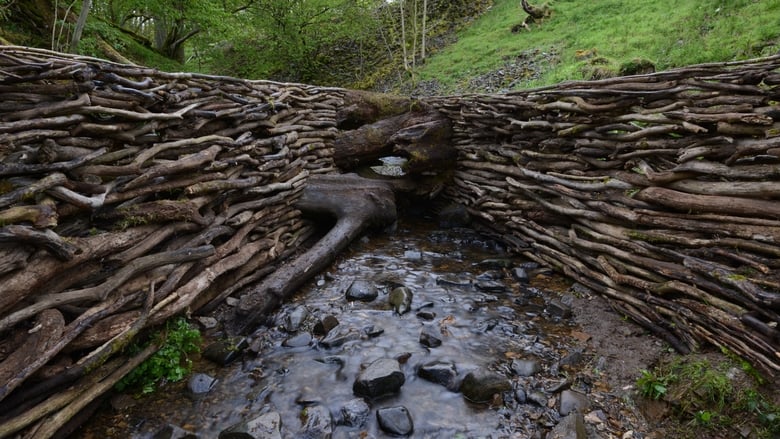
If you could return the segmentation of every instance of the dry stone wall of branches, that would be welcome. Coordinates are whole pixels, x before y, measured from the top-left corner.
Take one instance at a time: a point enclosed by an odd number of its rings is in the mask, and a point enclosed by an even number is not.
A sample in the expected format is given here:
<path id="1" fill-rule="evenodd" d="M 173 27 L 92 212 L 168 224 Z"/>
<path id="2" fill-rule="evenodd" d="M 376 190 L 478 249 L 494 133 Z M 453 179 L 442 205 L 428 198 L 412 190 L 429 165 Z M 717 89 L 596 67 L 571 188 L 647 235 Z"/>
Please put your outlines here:
<path id="1" fill-rule="evenodd" d="M 586 287 L 609 298 L 614 308 L 657 334 L 681 352 L 687 352 L 706 342 L 728 349 L 773 375 L 780 369 L 780 187 L 780 55 L 761 60 L 700 65 L 667 72 L 597 81 L 564 83 L 554 87 L 492 96 L 479 95 L 439 98 L 429 102 L 452 119 L 459 167 L 446 195 L 468 207 L 471 213 L 497 230 L 518 251 L 539 262 L 555 267 Z"/>
<path id="2" fill-rule="evenodd" d="M 343 106 L 341 91 L 297 85 L 173 73 L 25 48 L 0 47 L 0 278 L 0 402 L 6 415 L 82 376 L 101 365 L 145 327 L 156 325 L 175 315 L 213 307 L 223 299 L 267 275 L 277 261 L 295 251 L 314 230 L 293 205 L 311 175 L 334 172 L 331 142 L 336 133 L 336 112 Z M 39 418 L 30 417 L 1 423 L 0 437 Z M 43 413 L 88 399 L 75 391 L 65 400 L 47 408 Z M 127 370 L 127 364 L 112 364 L 112 369 L 102 371 L 105 377 L 115 370 Z M 57 426 L 42 417 L 41 427 L 52 431 Z M 46 437 L 40 430 L 32 437 Z"/>
<path id="3" fill-rule="evenodd" d="M 333 162 L 340 144 L 357 147 L 350 139 L 369 139 L 378 147 L 412 137 L 454 144 L 458 156 L 454 177 L 443 194 L 467 207 L 473 217 L 496 233 L 516 251 L 561 271 L 685 353 L 706 342 L 729 349 L 773 376 L 780 370 L 780 129 L 780 56 L 751 61 L 703 65 L 648 75 L 572 83 L 509 94 L 435 97 L 414 104 L 398 98 L 376 99 L 396 108 L 357 119 L 399 129 L 374 130 L 370 124 L 344 142 L 343 111 L 365 111 L 348 90 L 182 73 L 174 73 L 27 48 L 0 45 L 0 438 L 22 431 L 26 437 L 50 437 L 86 406 L 156 350 L 154 344 L 128 360 L 117 354 L 144 329 L 179 314 L 205 312 L 263 280 L 316 232 L 295 205 L 312 176 L 342 172 Z M 452 137 L 426 136 L 432 121 L 407 127 L 398 121 L 418 120 L 399 113 L 421 110 L 442 113 L 452 125 Z M 414 156 L 409 145 L 399 144 L 398 150 Z M 385 142 L 370 137 L 380 131 L 389 139 Z"/>

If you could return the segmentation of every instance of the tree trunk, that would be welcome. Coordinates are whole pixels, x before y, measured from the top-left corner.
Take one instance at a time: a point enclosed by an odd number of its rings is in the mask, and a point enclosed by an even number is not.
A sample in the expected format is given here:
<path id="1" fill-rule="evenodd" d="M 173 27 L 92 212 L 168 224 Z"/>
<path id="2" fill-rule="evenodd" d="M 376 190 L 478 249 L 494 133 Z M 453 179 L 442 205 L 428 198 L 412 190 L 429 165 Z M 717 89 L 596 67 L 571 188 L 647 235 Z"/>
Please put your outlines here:
<path id="1" fill-rule="evenodd" d="M 85 25 L 91 8 L 92 0 L 82 0 L 82 7 L 74 28 L 70 44 L 70 52 L 76 53 Z"/>

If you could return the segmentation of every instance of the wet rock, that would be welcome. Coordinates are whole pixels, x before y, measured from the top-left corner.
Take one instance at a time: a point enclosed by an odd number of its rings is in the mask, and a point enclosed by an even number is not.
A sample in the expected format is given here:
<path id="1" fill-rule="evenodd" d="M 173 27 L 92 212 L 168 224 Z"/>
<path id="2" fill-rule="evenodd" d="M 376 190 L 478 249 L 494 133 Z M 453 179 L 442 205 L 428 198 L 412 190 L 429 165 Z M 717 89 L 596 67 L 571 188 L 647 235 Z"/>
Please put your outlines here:
<path id="1" fill-rule="evenodd" d="M 433 320 L 436 316 L 435 312 L 428 310 L 424 310 L 426 311 L 421 311 L 417 312 L 416 316 L 421 319 L 424 320 L 429 321 Z"/>
<path id="2" fill-rule="evenodd" d="M 307 333 L 301 333 L 294 336 L 290 337 L 286 339 L 282 342 L 282 346 L 294 348 L 295 347 L 303 347 L 307 346 L 311 343 L 312 339 L 311 334 Z"/>
<path id="3" fill-rule="evenodd" d="M 541 371 L 542 367 L 541 363 L 537 360 L 516 359 L 512 361 L 511 366 L 512 371 L 518 376 L 523 377 L 527 377 L 532 376 Z"/>
<path id="4" fill-rule="evenodd" d="M 486 269 L 498 269 L 509 268 L 512 264 L 511 260 L 507 258 L 493 258 L 489 259 L 485 259 L 475 264 L 479 267 Z"/>
<path id="5" fill-rule="evenodd" d="M 564 304 L 558 299 L 553 299 L 548 302 L 546 309 L 548 313 L 553 317 L 557 317 L 563 319 L 567 319 L 572 316 L 572 312 L 570 307 Z"/>
<path id="6" fill-rule="evenodd" d="M 417 371 L 418 376 L 426 380 L 443 386 L 449 389 L 454 389 L 456 385 L 457 375 L 456 365 L 454 363 L 445 361 L 433 361 L 420 366 Z"/>
<path id="7" fill-rule="evenodd" d="M 587 396 L 578 392 L 570 390 L 566 390 L 561 393 L 559 412 L 563 417 L 573 412 L 585 413 L 590 409 L 590 402 Z"/>
<path id="8" fill-rule="evenodd" d="M 383 328 L 375 326 L 376 325 L 370 325 L 363 328 L 361 332 L 370 338 L 374 338 L 377 337 L 385 332 Z"/>
<path id="9" fill-rule="evenodd" d="M 206 358 L 220 365 L 226 365 L 230 363 L 240 356 L 243 351 L 247 348 L 248 344 L 247 338 L 237 336 L 219 340 L 211 344 L 204 349 L 202 355 Z"/>
<path id="10" fill-rule="evenodd" d="M 188 389 L 190 396 L 197 397 L 201 397 L 207 393 L 213 388 L 217 381 L 216 379 L 207 374 L 203 373 L 197 373 L 192 375 L 188 381 Z"/>
<path id="11" fill-rule="evenodd" d="M 402 287 L 397 287 L 392 290 L 389 295 L 389 302 L 393 310 L 400 315 L 401 315 L 407 312 L 411 309 L 411 305 L 413 298 L 413 293 L 409 288 L 401 286 Z"/>
<path id="12" fill-rule="evenodd" d="M 520 282 L 524 284 L 529 284 L 530 280 L 529 276 L 525 268 L 521 267 L 517 267 L 513 269 L 512 273 L 515 279 Z"/>
<path id="13" fill-rule="evenodd" d="M 378 289 L 374 284 L 365 280 L 355 280 L 349 286 L 345 294 L 347 300 L 352 301 L 370 302 L 376 299 L 378 295 Z"/>
<path id="14" fill-rule="evenodd" d="M 511 383 L 507 378 L 483 368 L 481 368 L 467 374 L 460 386 L 460 390 L 464 397 L 472 402 L 479 403 L 484 403 L 491 402 L 495 394 L 500 394 L 511 389 Z"/>
<path id="15" fill-rule="evenodd" d="M 558 382 L 553 382 L 552 384 L 545 388 L 545 392 L 552 394 L 558 393 L 568 389 L 572 386 L 572 382 L 569 378 Z"/>
<path id="16" fill-rule="evenodd" d="M 322 357 L 314 360 L 323 364 L 333 364 L 341 366 L 344 366 L 345 362 L 345 360 L 341 357 L 336 355 L 332 355 L 330 356 Z"/>
<path id="17" fill-rule="evenodd" d="M 212 329 L 217 327 L 219 323 L 217 319 L 213 317 L 203 316 L 197 316 L 196 319 L 204 329 Z"/>
<path id="18" fill-rule="evenodd" d="M 420 311 L 425 309 L 434 307 L 434 303 L 429 301 L 427 302 L 423 302 L 423 303 L 416 307 L 415 311 Z"/>
<path id="19" fill-rule="evenodd" d="M 311 332 L 315 335 L 322 336 L 326 335 L 334 328 L 340 324 L 337 318 L 331 315 L 327 315 L 316 323 L 313 328 Z"/>
<path id="20" fill-rule="evenodd" d="M 563 367 L 564 366 L 570 367 L 574 367 L 580 364 L 583 360 L 583 352 L 580 350 L 576 350 L 563 357 L 559 362 L 559 366 Z"/>
<path id="21" fill-rule="evenodd" d="M 439 211 L 438 218 L 439 226 L 444 229 L 456 228 L 460 228 L 468 226 L 471 220 L 470 216 L 465 206 L 461 204 L 451 204 L 446 206 Z"/>
<path id="22" fill-rule="evenodd" d="M 419 342 L 424 346 L 431 348 L 433 348 L 441 346 L 442 342 L 440 333 L 433 327 L 429 326 L 424 326 L 421 330 L 419 338 Z"/>
<path id="23" fill-rule="evenodd" d="M 360 331 L 351 327 L 343 327 L 339 325 L 328 333 L 320 342 L 321 345 L 327 348 L 331 348 L 341 346 L 351 341 L 360 340 L 361 336 Z"/>
<path id="24" fill-rule="evenodd" d="M 546 437 L 548 439 L 586 439 L 587 437 L 585 426 L 582 413 L 574 412 L 564 417 L 550 432 Z"/>
<path id="25" fill-rule="evenodd" d="M 296 436 L 305 439 L 331 439 L 333 432 L 333 419 L 331 414 L 327 407 L 320 405 L 304 408 L 305 423 L 302 432 Z"/>
<path id="26" fill-rule="evenodd" d="M 507 286 L 503 283 L 498 281 L 492 280 L 479 280 L 474 284 L 479 290 L 487 292 L 496 292 L 500 293 L 508 291 Z"/>
<path id="27" fill-rule="evenodd" d="M 404 259 L 417 261 L 422 260 L 422 252 L 414 250 L 408 250 L 404 252 Z"/>
<path id="28" fill-rule="evenodd" d="M 522 388 L 517 388 L 514 393 L 515 401 L 521 404 L 522 404 L 526 403 L 527 399 L 527 395 L 524 389 Z"/>
<path id="29" fill-rule="evenodd" d="M 168 424 L 160 429 L 153 437 L 153 439 L 198 439 L 200 436 L 194 433 L 181 428 L 172 424 Z"/>
<path id="30" fill-rule="evenodd" d="M 541 407 L 547 407 L 548 403 L 548 398 L 543 392 L 539 391 L 533 391 L 527 394 L 527 401 L 531 402 Z"/>
<path id="31" fill-rule="evenodd" d="M 284 320 L 284 329 L 288 332 L 297 332 L 300 328 L 303 323 L 309 315 L 308 309 L 305 306 L 301 305 L 292 309 L 289 313 L 285 315 Z"/>
<path id="32" fill-rule="evenodd" d="M 436 278 L 437 285 L 454 286 L 465 287 L 471 285 L 471 277 L 464 274 L 445 274 Z"/>
<path id="33" fill-rule="evenodd" d="M 409 436 L 413 431 L 413 421 L 410 413 L 405 407 L 401 406 L 396 407 L 382 408 L 377 410 L 377 418 L 380 428 L 386 433 L 397 436 Z"/>
<path id="34" fill-rule="evenodd" d="M 384 395 L 397 393 L 405 381 L 405 376 L 401 370 L 398 361 L 394 359 L 383 358 L 373 362 L 360 372 L 353 385 L 353 392 L 358 396 L 373 398 Z"/>
<path id="35" fill-rule="evenodd" d="M 282 439 L 280 430 L 281 424 L 281 418 L 278 412 L 270 412 L 259 416 L 249 421 L 235 424 L 227 429 L 222 431 L 219 435 L 219 439 Z"/>
<path id="36" fill-rule="evenodd" d="M 365 423 L 371 410 L 368 404 L 361 398 L 355 398 L 345 403 L 339 410 L 340 418 L 338 421 L 338 425 L 343 425 L 351 427 L 362 427 Z"/>

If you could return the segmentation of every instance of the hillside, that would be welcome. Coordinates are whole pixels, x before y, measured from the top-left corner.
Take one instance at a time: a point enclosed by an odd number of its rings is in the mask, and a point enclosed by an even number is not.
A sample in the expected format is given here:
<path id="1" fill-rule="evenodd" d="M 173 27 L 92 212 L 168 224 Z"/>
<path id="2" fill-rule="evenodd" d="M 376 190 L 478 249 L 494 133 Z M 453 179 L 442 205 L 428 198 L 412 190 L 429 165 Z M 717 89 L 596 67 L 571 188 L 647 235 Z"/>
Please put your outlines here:
<path id="1" fill-rule="evenodd" d="M 317 5 L 352 5 L 342 0 L 296 2 L 296 10 L 282 10 L 284 27 L 297 27 L 298 43 L 263 17 L 273 13 L 262 5 L 280 5 L 284 2 L 250 2 L 240 14 L 226 10 L 228 3 L 193 2 L 182 12 L 166 2 L 147 1 L 142 12 L 133 1 L 94 2 L 77 53 L 154 67 L 167 71 L 184 71 L 382 91 L 418 95 L 496 92 L 553 84 L 566 80 L 589 79 L 658 70 L 705 62 L 742 60 L 776 53 L 780 47 L 780 0 L 694 0 L 686 1 L 600 0 L 596 1 L 556 0 L 545 2 L 551 9 L 549 16 L 524 28 L 520 24 L 527 16 L 518 0 L 427 1 L 427 57 L 421 59 L 420 9 L 401 8 L 401 4 L 418 5 L 411 1 L 365 1 L 362 8 L 340 13 L 333 8 L 321 22 L 305 21 Z M 66 8 L 50 0 L 0 0 L 0 44 L 23 45 L 47 49 L 65 47 L 83 1 Z M 177 27 L 163 29 L 176 46 L 157 47 L 152 24 L 159 15 L 176 17 Z M 406 36 L 402 38 L 401 11 L 406 11 Z M 133 25 L 135 16 L 146 16 L 145 24 Z M 407 68 L 403 68 L 404 49 L 405 40 Z"/>
<path id="2" fill-rule="evenodd" d="M 552 84 L 566 80 L 593 79 L 637 72 L 637 60 L 647 63 L 660 70 L 698 63 L 747 59 L 777 53 L 780 48 L 780 1 L 731 0 L 727 1 L 696 0 L 681 2 L 670 0 L 647 1 L 637 0 L 602 0 L 598 1 L 558 0 L 551 2 L 552 14 L 541 22 L 512 31 L 526 16 L 517 0 L 496 0 L 491 8 L 472 24 L 458 34 L 457 41 L 430 57 L 418 72 L 417 89 L 407 85 L 400 88 L 420 93 L 496 92 Z"/>

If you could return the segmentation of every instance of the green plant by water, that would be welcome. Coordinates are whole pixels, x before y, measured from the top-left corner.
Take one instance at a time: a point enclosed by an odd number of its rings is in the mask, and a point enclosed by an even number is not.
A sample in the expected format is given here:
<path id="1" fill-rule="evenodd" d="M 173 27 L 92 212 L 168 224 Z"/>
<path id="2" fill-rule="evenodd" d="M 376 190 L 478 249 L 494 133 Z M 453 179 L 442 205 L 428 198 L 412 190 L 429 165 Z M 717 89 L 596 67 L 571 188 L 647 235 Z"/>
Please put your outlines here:
<path id="1" fill-rule="evenodd" d="M 138 389 L 142 394 L 153 393 L 158 385 L 163 383 L 180 381 L 190 373 L 192 365 L 189 355 L 200 351 L 201 335 L 198 329 L 192 326 L 185 318 L 181 317 L 170 321 L 166 324 L 164 329 L 154 335 L 148 343 L 161 343 L 161 348 L 121 380 L 115 386 L 117 390 L 122 391 L 126 389 Z M 132 355 L 146 347 L 137 344 L 129 348 Z"/>
<path id="2" fill-rule="evenodd" d="M 776 438 L 780 433 L 780 406 L 769 400 L 758 390 L 765 382 L 750 365 L 725 351 L 727 360 L 714 364 L 707 360 L 695 360 L 688 358 L 682 358 L 649 370 L 641 370 L 640 375 L 636 382 L 637 390 L 642 397 L 655 400 L 663 400 L 672 406 L 675 414 L 691 428 L 706 428 L 716 430 L 722 430 L 738 425 L 749 424 L 759 438 Z M 744 377 L 737 378 L 739 369 L 744 373 Z"/>

